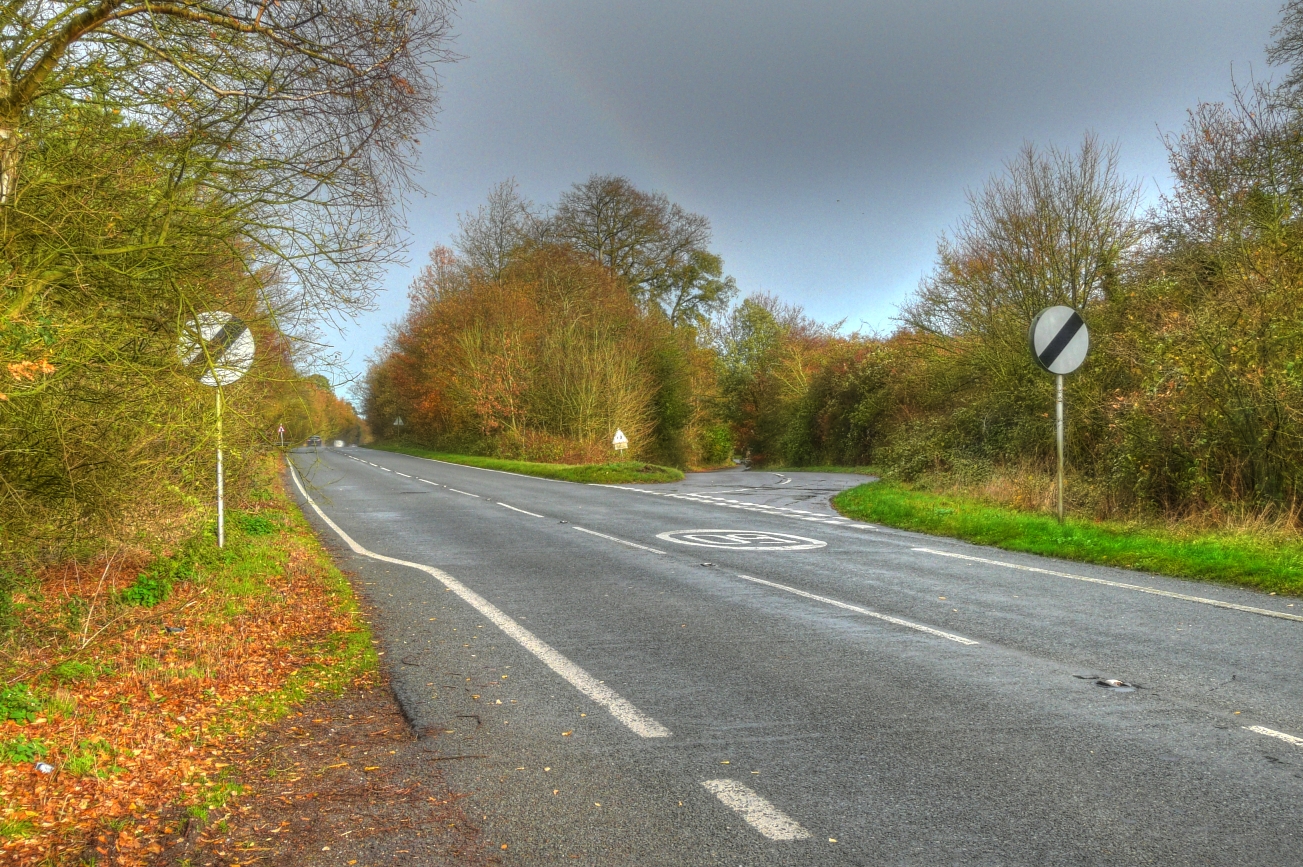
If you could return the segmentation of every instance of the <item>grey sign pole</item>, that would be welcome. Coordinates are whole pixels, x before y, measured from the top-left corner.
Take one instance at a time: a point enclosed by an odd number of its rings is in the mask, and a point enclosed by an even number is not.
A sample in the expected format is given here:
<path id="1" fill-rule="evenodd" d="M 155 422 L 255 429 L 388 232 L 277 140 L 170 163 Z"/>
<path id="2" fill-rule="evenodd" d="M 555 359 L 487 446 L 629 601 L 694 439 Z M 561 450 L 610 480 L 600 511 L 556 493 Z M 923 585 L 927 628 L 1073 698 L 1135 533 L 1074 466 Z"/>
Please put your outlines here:
<path id="1" fill-rule="evenodd" d="M 1057 455 L 1057 509 L 1058 521 L 1062 523 L 1065 515 L 1064 504 L 1064 457 L 1065 443 L 1064 420 L 1064 377 L 1061 373 L 1056 378 L 1056 433 Z"/>
<path id="2" fill-rule="evenodd" d="M 199 373 L 198 382 L 216 388 L 216 417 L 217 525 L 218 547 L 224 547 L 224 485 L 222 407 L 222 387 L 235 382 L 250 369 L 254 356 L 254 340 L 248 328 L 239 318 L 227 313 L 200 313 L 184 327 L 178 346 L 178 354 L 185 366 Z"/>
<path id="3" fill-rule="evenodd" d="M 1089 334 L 1084 321 L 1078 312 L 1067 306 L 1054 306 L 1041 311 L 1033 320 L 1028 333 L 1029 345 L 1034 359 L 1040 367 L 1056 376 L 1057 514 L 1060 524 L 1065 518 L 1064 497 L 1065 430 L 1064 417 L 1064 375 L 1077 370 L 1083 362 L 1089 349 Z"/>

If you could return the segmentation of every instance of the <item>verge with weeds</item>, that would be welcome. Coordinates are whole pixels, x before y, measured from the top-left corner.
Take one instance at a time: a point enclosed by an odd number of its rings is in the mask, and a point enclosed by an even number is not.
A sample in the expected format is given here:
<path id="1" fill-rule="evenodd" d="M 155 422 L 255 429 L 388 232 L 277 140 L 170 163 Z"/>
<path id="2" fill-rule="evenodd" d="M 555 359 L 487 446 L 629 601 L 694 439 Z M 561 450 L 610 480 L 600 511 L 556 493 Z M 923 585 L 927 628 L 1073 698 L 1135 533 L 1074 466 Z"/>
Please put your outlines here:
<path id="1" fill-rule="evenodd" d="M 230 744 L 315 693 L 335 693 L 374 676 L 376 656 L 350 588 L 287 495 L 270 461 L 244 510 L 231 513 L 226 549 L 217 550 L 211 526 L 164 556 L 119 552 L 88 569 L 72 563 L 25 578 L 14 589 L 9 636 L 0 636 L 0 833 L 0 860 L 68 864 L 108 860 L 125 865 L 156 859 L 183 812 L 194 822 L 239 793 L 224 780 Z"/>
<path id="2" fill-rule="evenodd" d="M 487 457 L 443 453 L 413 445 L 386 443 L 369 446 L 375 449 L 464 465 L 572 482 L 610 484 L 637 482 L 651 483 L 681 481 L 684 477 L 682 471 L 674 468 L 633 461 L 577 465 L 542 463 Z"/>
<path id="3" fill-rule="evenodd" d="M 1295 536 L 1259 532 L 1203 531 L 1165 525 L 1069 518 L 1061 526 L 1054 516 L 1028 512 L 957 493 L 933 493 L 896 482 L 878 481 L 846 490 L 832 499 L 835 509 L 850 518 L 1017 551 L 1078 561 L 1238 585 L 1271 592 L 1303 595 L 1303 542 Z"/>

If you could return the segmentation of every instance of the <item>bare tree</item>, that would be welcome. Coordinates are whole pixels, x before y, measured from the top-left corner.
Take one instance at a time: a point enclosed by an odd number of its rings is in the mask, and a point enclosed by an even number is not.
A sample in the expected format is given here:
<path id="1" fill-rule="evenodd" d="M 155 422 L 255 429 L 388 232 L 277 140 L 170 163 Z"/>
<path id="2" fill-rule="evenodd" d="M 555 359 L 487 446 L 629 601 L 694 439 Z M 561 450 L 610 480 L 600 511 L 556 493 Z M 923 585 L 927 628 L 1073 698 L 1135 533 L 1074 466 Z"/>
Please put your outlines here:
<path id="1" fill-rule="evenodd" d="M 6 0 L 0 22 L 0 204 L 11 204 L 18 189 L 26 123 L 35 109 L 64 100 L 100 105 L 172 142 L 186 142 L 186 158 L 168 168 L 176 178 L 194 180 L 187 208 L 200 201 L 241 223 L 239 252 L 253 269 L 274 260 L 301 290 L 298 300 L 317 305 L 365 303 L 370 276 L 395 250 L 399 216 L 394 201 L 406 187 L 417 135 L 429 119 L 435 103 L 434 62 L 446 59 L 451 5 L 445 0 L 90 0 Z"/>
<path id="2" fill-rule="evenodd" d="M 474 214 L 462 214 L 458 216 L 459 231 L 452 243 L 472 268 L 493 279 L 500 278 L 514 251 L 537 233 L 539 221 L 536 206 L 520 195 L 514 178 L 509 178 L 492 188 L 486 204 L 480 206 Z"/>
<path id="3" fill-rule="evenodd" d="M 1043 153 L 1028 143 L 1007 166 L 1005 175 L 994 177 L 979 191 L 967 194 L 971 212 L 961 220 L 953 237 L 941 239 L 937 269 L 924 280 L 915 298 L 902 309 L 904 323 L 918 330 L 943 335 L 993 334 L 1008 324 L 1018 334 L 1039 310 L 1051 304 L 1065 304 L 1082 311 L 1104 296 L 1115 283 L 1125 255 L 1138 242 L 1141 228 L 1136 218 L 1140 186 L 1120 175 L 1116 145 L 1103 146 L 1089 133 L 1075 154 L 1051 147 Z"/>

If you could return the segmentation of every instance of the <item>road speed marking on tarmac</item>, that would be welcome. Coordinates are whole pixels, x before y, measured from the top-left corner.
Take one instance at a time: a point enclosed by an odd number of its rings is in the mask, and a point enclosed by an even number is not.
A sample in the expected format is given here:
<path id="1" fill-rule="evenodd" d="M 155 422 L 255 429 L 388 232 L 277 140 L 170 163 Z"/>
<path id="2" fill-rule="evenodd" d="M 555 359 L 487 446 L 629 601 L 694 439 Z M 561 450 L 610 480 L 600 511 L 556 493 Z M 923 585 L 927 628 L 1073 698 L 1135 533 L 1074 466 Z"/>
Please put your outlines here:
<path id="1" fill-rule="evenodd" d="M 658 538 L 679 544 L 701 547 L 735 550 L 776 551 L 787 551 L 810 550 L 825 547 L 827 542 L 784 533 L 757 531 L 710 529 L 697 529 L 665 532 L 658 534 Z"/>

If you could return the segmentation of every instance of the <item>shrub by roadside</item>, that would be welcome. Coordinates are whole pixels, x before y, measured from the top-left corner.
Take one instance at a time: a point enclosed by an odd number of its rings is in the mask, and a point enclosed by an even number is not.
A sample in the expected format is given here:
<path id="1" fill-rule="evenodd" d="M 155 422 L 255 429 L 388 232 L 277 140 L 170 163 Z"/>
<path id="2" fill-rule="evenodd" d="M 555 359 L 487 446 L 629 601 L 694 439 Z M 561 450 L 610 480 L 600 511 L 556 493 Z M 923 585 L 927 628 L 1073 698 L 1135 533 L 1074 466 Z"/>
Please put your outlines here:
<path id="1" fill-rule="evenodd" d="M 443 453 L 416 446 L 387 443 L 370 446 L 375 449 L 477 467 L 572 482 L 610 484 L 641 482 L 647 483 L 681 481 L 684 477 L 681 470 L 636 461 L 573 465 L 543 463 Z"/>
<path id="2" fill-rule="evenodd" d="M 226 781 L 229 750 L 243 737 L 316 692 L 335 692 L 375 676 L 376 656 L 347 581 L 330 561 L 269 465 L 246 510 L 231 514 L 227 548 L 218 552 L 210 528 L 168 555 L 150 560 L 142 552 L 119 552 L 88 569 L 72 564 L 46 570 L 19 583 L 12 596 L 14 628 L 0 646 L 0 859 L 21 863 L 141 863 L 161 856 L 179 806 L 196 822 L 240 792 Z"/>
<path id="3" fill-rule="evenodd" d="M 1097 521 L 1070 517 L 1062 526 L 1052 515 L 1022 511 L 958 493 L 933 493 L 896 482 L 878 481 L 840 492 L 831 502 L 846 517 L 1013 550 L 1085 562 L 1238 585 L 1271 592 L 1303 595 L 1303 542 L 1295 536 L 1252 532 L 1204 531 L 1154 524 Z"/>

